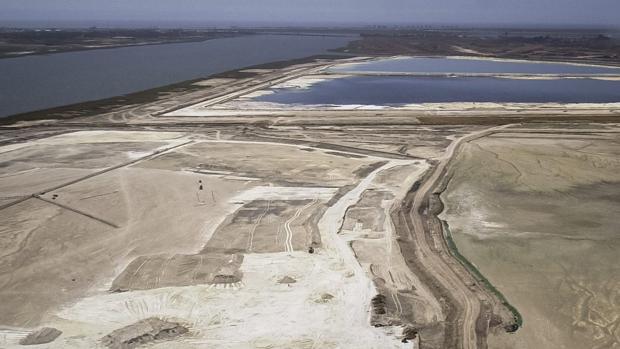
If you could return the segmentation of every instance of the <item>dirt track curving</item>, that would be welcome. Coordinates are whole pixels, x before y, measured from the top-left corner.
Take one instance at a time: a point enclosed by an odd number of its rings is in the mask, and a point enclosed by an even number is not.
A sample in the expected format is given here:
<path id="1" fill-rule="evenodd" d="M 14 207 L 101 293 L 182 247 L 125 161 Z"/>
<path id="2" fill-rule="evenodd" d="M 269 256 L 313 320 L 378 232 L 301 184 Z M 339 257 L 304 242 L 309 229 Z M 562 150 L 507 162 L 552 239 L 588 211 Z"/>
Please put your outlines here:
<path id="1" fill-rule="evenodd" d="M 406 231 L 411 239 L 407 243 L 414 245 L 415 256 L 417 261 L 425 271 L 426 275 L 434 279 L 435 293 L 440 299 L 447 295 L 449 299 L 442 299 L 452 311 L 446 321 L 451 322 L 453 326 L 447 327 L 444 343 L 445 347 L 474 348 L 486 347 L 485 341 L 478 340 L 476 325 L 484 307 L 482 301 L 490 295 L 483 289 L 479 290 L 468 287 L 468 285 L 477 285 L 468 274 L 467 270 L 457 263 L 448 263 L 445 257 L 451 254 L 445 243 L 438 243 L 434 236 L 428 219 L 434 219 L 434 215 L 429 215 L 429 204 L 430 198 L 434 191 L 441 183 L 442 179 L 451 160 L 459 150 L 462 144 L 491 134 L 509 125 L 482 130 L 471 133 L 451 143 L 442 157 L 413 195 L 408 195 L 409 202 L 403 202 L 400 209 L 407 209 L 411 224 L 401 224 L 397 229 Z"/>

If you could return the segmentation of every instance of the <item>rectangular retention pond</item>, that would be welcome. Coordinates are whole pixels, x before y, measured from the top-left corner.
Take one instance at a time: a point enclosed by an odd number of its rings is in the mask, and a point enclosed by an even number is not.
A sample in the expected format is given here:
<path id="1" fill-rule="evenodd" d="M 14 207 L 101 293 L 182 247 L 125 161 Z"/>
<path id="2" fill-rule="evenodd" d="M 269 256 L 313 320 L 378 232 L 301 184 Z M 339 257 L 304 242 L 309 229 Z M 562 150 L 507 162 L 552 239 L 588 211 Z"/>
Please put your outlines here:
<path id="1" fill-rule="evenodd" d="M 348 76 L 337 78 L 329 78 L 304 88 L 272 88 L 269 93 L 256 97 L 255 101 L 300 105 L 374 105 L 401 106 L 409 104 L 432 103 L 468 102 L 516 103 L 613 103 L 620 102 L 620 80 L 607 80 L 591 78 L 521 79 L 486 77 L 417 77 L 395 76 Z"/>

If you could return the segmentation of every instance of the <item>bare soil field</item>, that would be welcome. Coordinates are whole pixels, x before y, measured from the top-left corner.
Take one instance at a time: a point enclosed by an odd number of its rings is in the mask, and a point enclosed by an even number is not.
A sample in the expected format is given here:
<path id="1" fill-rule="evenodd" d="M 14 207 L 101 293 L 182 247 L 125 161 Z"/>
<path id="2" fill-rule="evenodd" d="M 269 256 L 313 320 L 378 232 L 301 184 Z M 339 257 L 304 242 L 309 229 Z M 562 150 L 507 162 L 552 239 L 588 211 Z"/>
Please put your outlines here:
<path id="1" fill-rule="evenodd" d="M 381 348 L 400 347 L 400 327 L 373 328 L 368 320 L 374 286 L 363 270 L 356 270 L 354 253 L 336 236 L 348 206 L 354 204 L 378 172 L 396 165 L 413 164 L 413 160 L 391 160 L 363 154 L 282 143 L 218 139 L 199 134 L 167 132 L 81 131 L 5 146 L 2 151 L 6 164 L 5 193 L 22 193 L 15 199 L 6 194 L 2 235 L 2 311 L 0 337 L 2 346 L 14 347 L 32 333 L 26 329 L 44 325 L 60 333 L 47 347 L 92 347 L 120 345 L 151 336 L 157 345 L 173 339 L 178 347 L 194 347 L 198 344 L 226 343 L 224 347 L 238 348 L 268 346 L 279 347 L 337 347 L 353 345 Z M 248 328 L 241 342 L 227 340 L 239 325 Z M 160 327 L 180 332 L 173 336 L 164 335 Z M 259 326 L 266 321 L 280 324 L 269 329 Z M 45 169 L 57 169 L 59 176 L 46 175 Z M 386 222 L 386 212 L 379 212 L 379 219 Z M 174 326 L 157 322 L 168 318 Z M 354 336 L 341 335 L 344 328 Z M 282 337 L 283 327 L 291 333 Z"/>

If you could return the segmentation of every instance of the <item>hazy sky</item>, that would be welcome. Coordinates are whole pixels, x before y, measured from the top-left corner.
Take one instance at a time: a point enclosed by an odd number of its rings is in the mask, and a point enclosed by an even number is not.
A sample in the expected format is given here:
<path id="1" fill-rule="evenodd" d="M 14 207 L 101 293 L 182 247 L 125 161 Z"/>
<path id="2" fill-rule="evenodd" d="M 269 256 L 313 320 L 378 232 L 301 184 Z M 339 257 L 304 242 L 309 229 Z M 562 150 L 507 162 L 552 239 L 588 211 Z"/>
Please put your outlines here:
<path id="1" fill-rule="evenodd" d="M 256 23 L 289 24 L 332 23 L 351 24 L 396 23 L 403 24 L 430 23 L 463 24 L 512 24 L 519 23 L 553 25 L 585 25 L 620 26 L 620 0 L 0 0 L 0 25 L 4 23 L 29 20 L 63 21 L 76 20 L 117 22 L 121 21 L 162 22 L 197 22 L 206 25 Z"/>

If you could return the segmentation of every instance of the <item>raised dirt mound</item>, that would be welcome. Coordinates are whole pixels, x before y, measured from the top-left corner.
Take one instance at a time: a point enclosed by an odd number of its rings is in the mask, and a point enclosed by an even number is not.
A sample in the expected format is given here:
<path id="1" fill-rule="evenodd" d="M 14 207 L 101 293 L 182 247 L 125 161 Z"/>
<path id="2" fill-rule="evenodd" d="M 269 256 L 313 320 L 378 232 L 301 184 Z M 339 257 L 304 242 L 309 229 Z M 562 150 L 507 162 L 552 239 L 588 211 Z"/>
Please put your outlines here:
<path id="1" fill-rule="evenodd" d="M 155 317 L 151 317 L 140 321 L 128 326 L 116 330 L 102 338 L 102 344 L 111 349 L 131 349 L 147 343 L 159 340 L 168 340 L 188 332 L 188 329 L 179 323 L 166 321 Z"/>
<path id="2" fill-rule="evenodd" d="M 290 284 L 298 282 L 293 278 L 288 276 L 286 276 L 284 277 L 278 281 L 281 284 Z"/>
<path id="3" fill-rule="evenodd" d="M 61 335 L 62 331 L 49 327 L 45 327 L 31 333 L 27 336 L 19 341 L 19 344 L 24 345 L 36 345 L 49 343 L 53 341 Z"/>

